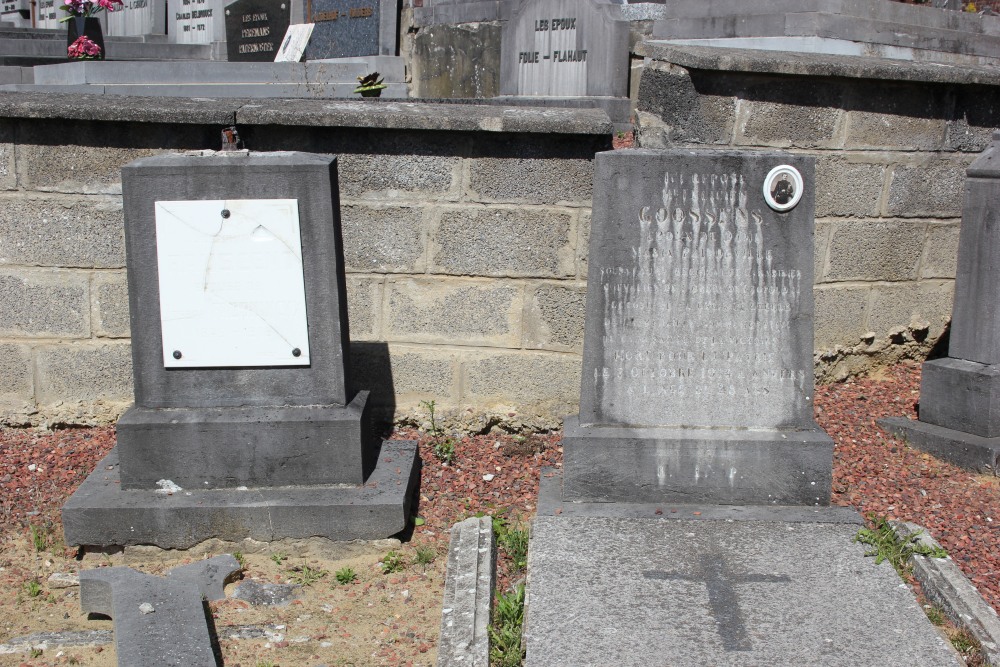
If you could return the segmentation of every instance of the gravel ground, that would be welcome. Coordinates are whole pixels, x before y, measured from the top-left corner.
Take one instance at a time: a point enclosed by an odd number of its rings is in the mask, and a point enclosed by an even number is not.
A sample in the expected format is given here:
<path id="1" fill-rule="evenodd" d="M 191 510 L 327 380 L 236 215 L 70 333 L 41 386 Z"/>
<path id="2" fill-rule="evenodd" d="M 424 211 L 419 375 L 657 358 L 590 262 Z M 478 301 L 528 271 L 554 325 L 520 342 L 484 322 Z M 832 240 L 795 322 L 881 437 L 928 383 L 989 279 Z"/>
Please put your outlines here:
<path id="1" fill-rule="evenodd" d="M 1000 611 L 1000 479 L 976 475 L 941 462 L 889 438 L 874 424 L 877 418 L 894 415 L 915 416 L 915 404 L 919 396 L 919 366 L 906 364 L 889 369 L 878 377 L 819 387 L 816 393 L 817 420 L 836 441 L 833 503 L 867 512 L 922 524 L 947 550 L 992 606 Z M 446 545 L 450 524 L 479 512 L 503 516 L 512 525 L 531 517 L 535 509 L 540 467 L 561 465 L 560 434 L 542 434 L 521 438 L 508 435 L 485 435 L 456 439 L 454 461 L 445 466 L 434 454 L 434 439 L 404 428 L 394 435 L 401 438 L 419 437 L 423 466 L 418 514 L 425 522 L 414 530 L 413 541 Z M 28 525 L 47 526 L 59 533 L 58 508 L 114 443 L 113 427 L 60 430 L 53 432 L 0 428 L 0 537 L 24 536 Z M 518 579 L 501 552 L 500 587 L 505 588 Z"/>

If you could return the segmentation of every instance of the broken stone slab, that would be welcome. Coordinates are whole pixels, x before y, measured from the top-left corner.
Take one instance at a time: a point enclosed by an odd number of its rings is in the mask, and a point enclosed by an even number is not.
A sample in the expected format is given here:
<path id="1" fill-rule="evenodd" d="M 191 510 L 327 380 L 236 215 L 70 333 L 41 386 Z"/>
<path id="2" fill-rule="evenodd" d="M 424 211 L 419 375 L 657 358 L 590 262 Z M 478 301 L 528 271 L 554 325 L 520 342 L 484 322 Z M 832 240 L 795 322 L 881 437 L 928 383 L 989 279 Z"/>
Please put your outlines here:
<path id="1" fill-rule="evenodd" d="M 298 587 L 294 585 L 262 583 L 249 579 L 240 584 L 233 593 L 232 598 L 243 600 L 254 606 L 284 606 L 297 596 Z"/>
<path id="2" fill-rule="evenodd" d="M 89 631 L 71 631 L 39 632 L 24 636 L 9 639 L 6 643 L 0 644 L 0 655 L 22 653 L 27 653 L 34 649 L 46 651 L 53 648 L 70 647 L 78 648 L 107 645 L 113 642 L 113 633 L 109 630 L 91 630 Z"/>
<path id="3" fill-rule="evenodd" d="M 973 584 L 965 576 L 951 558 L 935 558 L 915 554 L 911 559 L 914 575 L 921 584 L 925 596 L 942 610 L 953 622 L 969 631 L 979 642 L 989 665 L 1000 666 L 1000 618 L 994 608 L 987 604 Z M 922 527 L 910 522 L 891 522 L 892 527 L 900 539 L 915 539 L 917 544 L 933 549 L 940 549 L 941 545 Z"/>
<path id="4" fill-rule="evenodd" d="M 242 571 L 242 566 L 232 554 L 225 554 L 205 560 L 172 568 L 166 574 L 168 578 L 193 582 L 198 586 L 204 598 L 210 601 L 225 599 L 224 587 L 233 577 Z"/>
<path id="5" fill-rule="evenodd" d="M 489 667 L 489 628 L 495 578 L 496 547 L 491 517 L 474 518 L 454 524 L 451 531 L 438 655 L 438 667 Z"/>
<path id="6" fill-rule="evenodd" d="M 65 573 L 57 572 L 50 575 L 47 580 L 47 584 L 50 589 L 63 589 L 78 586 L 79 584 L 79 575 L 76 573 Z"/>
<path id="7" fill-rule="evenodd" d="M 119 667 L 144 667 L 155 664 L 182 667 L 216 667 L 217 663 L 214 654 L 200 586 L 193 581 L 147 575 L 125 567 L 89 569 L 80 573 L 81 609 L 86 612 L 108 615 L 114 620 L 114 639 Z"/>

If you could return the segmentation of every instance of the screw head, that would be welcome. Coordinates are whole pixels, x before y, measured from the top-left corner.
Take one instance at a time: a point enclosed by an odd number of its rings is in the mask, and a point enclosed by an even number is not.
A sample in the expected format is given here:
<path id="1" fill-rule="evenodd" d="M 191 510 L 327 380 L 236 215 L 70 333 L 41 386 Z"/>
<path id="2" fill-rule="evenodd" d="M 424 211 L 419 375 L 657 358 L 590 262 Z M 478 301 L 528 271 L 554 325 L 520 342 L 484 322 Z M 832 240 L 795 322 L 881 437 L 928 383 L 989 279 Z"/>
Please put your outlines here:
<path id="1" fill-rule="evenodd" d="M 298 348 L 294 348 L 292 351 L 292 355 L 295 357 L 300 357 L 301 355 L 301 350 Z"/>
<path id="2" fill-rule="evenodd" d="M 173 358 L 178 360 L 182 358 L 182 352 L 178 350 L 174 350 L 172 354 Z"/>
<path id="3" fill-rule="evenodd" d="M 227 209 L 222 209 L 221 214 L 222 218 L 227 219 L 231 216 L 231 212 Z"/>

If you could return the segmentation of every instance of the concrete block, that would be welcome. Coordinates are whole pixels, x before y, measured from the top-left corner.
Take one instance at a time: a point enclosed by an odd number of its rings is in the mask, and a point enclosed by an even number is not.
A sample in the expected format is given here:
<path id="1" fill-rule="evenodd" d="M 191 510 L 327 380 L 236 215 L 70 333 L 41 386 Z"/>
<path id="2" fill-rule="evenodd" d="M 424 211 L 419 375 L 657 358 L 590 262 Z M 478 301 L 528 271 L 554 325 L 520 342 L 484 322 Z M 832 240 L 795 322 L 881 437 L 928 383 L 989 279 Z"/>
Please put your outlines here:
<path id="1" fill-rule="evenodd" d="M 14 133 L 14 126 L 12 121 L 6 119 L 0 122 L 0 190 L 13 190 L 17 188 L 16 173 Z"/>
<path id="2" fill-rule="evenodd" d="M 224 587 L 226 583 L 241 571 L 242 567 L 235 557 L 229 553 L 189 564 L 172 568 L 165 574 L 170 579 L 186 581 L 193 583 L 197 586 L 203 598 L 212 601 L 225 599 Z"/>
<path id="3" fill-rule="evenodd" d="M 35 350 L 37 399 L 40 404 L 79 400 L 132 400 L 132 367 L 131 346 L 126 342 L 110 342 L 101 344 L 89 343 L 40 346 Z"/>
<path id="4" fill-rule="evenodd" d="M 817 217 L 836 216 L 876 216 L 879 211 L 887 167 L 884 162 L 873 161 L 872 157 L 855 154 L 847 154 L 843 156 L 821 156 L 817 158 L 816 189 L 816 213 Z"/>
<path id="5" fill-rule="evenodd" d="M 364 154 L 338 153 L 338 165 L 341 196 L 345 198 L 361 198 L 379 202 L 398 200 L 438 200 L 457 199 L 460 179 L 461 158 L 441 154 L 441 147 L 423 146 L 422 140 L 401 138 L 397 142 L 385 147 L 386 152 L 379 154 Z"/>
<path id="6" fill-rule="evenodd" d="M 928 227 L 920 274 L 920 278 L 952 278 L 956 277 L 958 251 L 959 233 L 960 229 L 957 224 L 933 224 Z"/>
<path id="7" fill-rule="evenodd" d="M 469 181 L 467 197 L 474 201 L 553 205 L 584 205 L 589 203 L 592 196 L 593 164 L 592 159 L 546 159 L 543 155 L 549 151 L 541 150 L 535 151 L 530 148 L 509 156 L 477 158 L 468 161 Z"/>
<path id="8" fill-rule="evenodd" d="M 559 414 L 558 408 L 571 408 L 579 402 L 581 367 L 580 357 L 576 355 L 510 352 L 497 354 L 478 355 L 463 362 L 462 385 L 463 389 L 462 402 L 483 407 L 516 403 L 526 410 L 543 408 L 550 413 Z"/>
<path id="9" fill-rule="evenodd" d="M 646 129 L 642 130 L 642 146 L 647 147 L 659 147 L 679 143 L 729 144 L 735 122 L 736 96 L 731 94 L 706 95 L 695 88 L 690 70 L 669 63 L 654 61 L 646 67 L 641 80 L 638 96 L 637 110 L 658 119 L 663 137 L 661 145 L 650 146 L 647 142 Z"/>
<path id="10" fill-rule="evenodd" d="M 414 207 L 395 207 L 360 205 L 342 205 L 341 210 L 344 244 L 345 263 L 348 271 L 371 273 L 423 273 L 425 264 L 424 256 L 423 209 Z"/>
<path id="11" fill-rule="evenodd" d="M 479 518 L 470 518 L 456 524 L 451 529 L 438 654 L 438 667 L 489 667 L 490 642 L 489 637 L 490 619 L 495 581 L 496 549 L 491 516 Z"/>
<path id="12" fill-rule="evenodd" d="M 818 284 L 825 281 L 825 275 L 830 234 L 835 225 L 832 224 L 816 222 L 814 237 L 814 282 Z"/>
<path id="13" fill-rule="evenodd" d="M 998 449 L 995 442 L 1000 442 L 1000 367 L 957 358 L 945 357 L 925 362 L 922 367 L 919 417 L 921 422 L 995 441 L 993 449 Z M 957 433 L 952 439 L 962 440 Z"/>
<path id="14" fill-rule="evenodd" d="M 940 150 L 944 145 L 947 116 L 950 109 L 950 101 L 944 91 L 933 87 L 921 85 L 887 85 L 883 82 L 873 85 L 855 89 L 846 105 L 847 113 L 845 148 L 868 150 L 873 149 L 929 151 Z"/>
<path id="15" fill-rule="evenodd" d="M 433 232 L 431 263 L 431 272 L 461 275 L 507 277 L 574 277 L 576 272 L 573 243 L 575 231 L 572 212 L 558 209 L 477 207 L 473 208 L 449 208 L 442 211 Z"/>
<path id="16" fill-rule="evenodd" d="M 90 311 L 88 277 L 83 273 L 61 270 L 7 270 L 0 271 L 0 335 L 19 336 L 82 338 L 90 336 Z"/>
<path id="17" fill-rule="evenodd" d="M 955 108 L 948 125 L 946 148 L 964 152 L 977 153 L 987 149 L 992 141 L 992 134 L 1000 125 L 1000 92 L 991 87 L 956 86 L 954 90 L 955 100 Z"/>
<path id="18" fill-rule="evenodd" d="M 522 295 L 520 287 L 509 283 L 425 278 L 391 278 L 387 284 L 384 336 L 388 341 L 443 343 L 508 347 L 517 347 L 520 343 Z"/>
<path id="19" fill-rule="evenodd" d="M 875 286 L 868 322 L 868 329 L 882 336 L 897 328 L 911 326 L 929 326 L 928 338 L 933 341 L 943 333 L 945 325 L 951 316 L 954 285 L 952 281 L 922 281 L 920 282 Z"/>
<path id="20" fill-rule="evenodd" d="M 121 268 L 125 266 L 124 227 L 121 201 L 111 199 L 77 198 L 62 197 L 39 198 L 10 195 L 0 198 L 0 263 L 45 266 L 103 268 Z"/>
<path id="21" fill-rule="evenodd" d="M 350 335 L 352 340 L 371 340 L 378 338 L 380 327 L 380 319 L 383 285 L 382 277 L 348 275 L 346 282 L 348 305 Z"/>
<path id="22" fill-rule="evenodd" d="M 529 287 L 525 299 L 523 346 L 530 349 L 546 349 L 582 353 L 585 311 L 586 284 L 539 283 Z"/>
<path id="23" fill-rule="evenodd" d="M 94 334 L 103 337 L 122 338 L 130 336 L 129 305 L 127 279 L 124 272 L 102 272 L 93 274 L 91 279 L 92 319 Z"/>
<path id="24" fill-rule="evenodd" d="M 825 80 L 820 84 L 804 84 L 799 80 L 787 82 L 768 80 L 741 92 L 739 107 L 740 120 L 737 124 L 734 144 L 752 146 L 815 148 L 835 147 L 840 143 L 839 130 L 844 113 L 843 108 L 844 86 Z"/>
<path id="25" fill-rule="evenodd" d="M 592 213 L 590 209 L 580 210 L 579 219 L 577 225 L 578 229 L 577 248 L 577 276 L 582 279 L 586 279 L 588 274 L 589 241 L 590 240 Z"/>
<path id="26" fill-rule="evenodd" d="M 372 404 L 380 406 L 417 405 L 424 400 L 443 400 L 453 402 L 458 399 L 457 357 L 455 353 L 417 346 L 395 345 L 389 347 L 384 344 L 352 344 L 352 371 L 358 385 L 372 391 Z"/>
<path id="27" fill-rule="evenodd" d="M 948 217 L 957 218 L 961 217 L 965 180 L 965 172 L 971 161 L 971 157 L 964 160 L 933 157 L 912 165 L 898 165 L 893 168 L 889 188 L 886 212 L 889 216 L 910 217 Z"/>
<path id="28" fill-rule="evenodd" d="M 896 281 L 916 279 L 923 250 L 926 225 L 920 222 L 900 222 L 844 221 L 834 226 L 830 243 L 828 268 L 825 276 L 827 280 L 885 280 Z"/>
<path id="29" fill-rule="evenodd" d="M 33 399 L 33 377 L 30 350 L 27 346 L 10 343 L 2 343 L 0 347 L 0 405 L 4 402 L 9 404 L 28 403 Z"/>
<path id="30" fill-rule="evenodd" d="M 840 345 L 855 345 L 867 331 L 866 326 L 871 287 L 866 286 L 829 286 L 814 289 L 815 305 L 814 315 L 815 323 L 815 349 L 820 350 L 831 348 Z"/>

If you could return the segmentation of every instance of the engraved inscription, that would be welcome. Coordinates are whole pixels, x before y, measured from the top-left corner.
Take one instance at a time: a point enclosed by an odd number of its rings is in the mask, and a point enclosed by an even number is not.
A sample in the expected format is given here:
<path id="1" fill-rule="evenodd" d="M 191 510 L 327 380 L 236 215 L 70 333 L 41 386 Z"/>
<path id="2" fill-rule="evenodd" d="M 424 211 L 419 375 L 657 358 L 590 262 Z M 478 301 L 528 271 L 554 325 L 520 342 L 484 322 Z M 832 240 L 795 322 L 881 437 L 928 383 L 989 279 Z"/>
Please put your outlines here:
<path id="1" fill-rule="evenodd" d="M 584 34 L 582 30 L 578 32 L 578 19 L 574 17 L 535 18 L 533 40 L 529 38 L 528 50 L 518 51 L 518 89 L 520 94 L 535 95 L 585 95 L 586 87 L 588 50 L 579 46 L 580 37 Z"/>
<path id="2" fill-rule="evenodd" d="M 747 209 L 748 185 L 739 174 L 665 174 L 661 204 L 656 211 L 643 206 L 634 220 L 638 227 L 637 244 L 618 249 L 615 257 L 606 259 L 599 273 L 604 306 L 603 362 L 594 368 L 592 378 L 605 422 L 639 425 L 682 424 L 709 426 L 739 426 L 750 413 L 760 418 L 755 423 L 766 423 L 771 410 L 775 423 L 811 380 L 810 369 L 788 362 L 794 356 L 787 353 L 792 314 L 797 313 L 803 272 L 783 266 L 769 250 L 761 212 Z"/>

